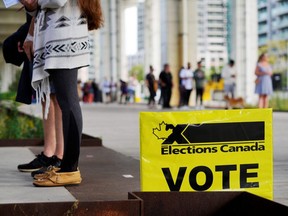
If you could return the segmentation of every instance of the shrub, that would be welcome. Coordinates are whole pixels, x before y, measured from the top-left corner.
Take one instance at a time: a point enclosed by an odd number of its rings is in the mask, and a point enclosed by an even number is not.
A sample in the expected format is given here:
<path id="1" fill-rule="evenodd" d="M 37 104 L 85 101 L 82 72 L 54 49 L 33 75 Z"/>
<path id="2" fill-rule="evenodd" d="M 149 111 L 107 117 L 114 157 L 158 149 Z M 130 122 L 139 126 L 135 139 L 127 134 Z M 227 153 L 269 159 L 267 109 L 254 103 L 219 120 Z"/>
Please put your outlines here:
<path id="1" fill-rule="evenodd" d="M 42 120 L 40 119 L 27 116 L 23 115 L 24 114 L 19 113 L 15 102 L 13 104 L 9 109 L 5 108 L 0 108 L 0 139 L 18 139 L 39 138 L 43 138 L 43 129 Z"/>

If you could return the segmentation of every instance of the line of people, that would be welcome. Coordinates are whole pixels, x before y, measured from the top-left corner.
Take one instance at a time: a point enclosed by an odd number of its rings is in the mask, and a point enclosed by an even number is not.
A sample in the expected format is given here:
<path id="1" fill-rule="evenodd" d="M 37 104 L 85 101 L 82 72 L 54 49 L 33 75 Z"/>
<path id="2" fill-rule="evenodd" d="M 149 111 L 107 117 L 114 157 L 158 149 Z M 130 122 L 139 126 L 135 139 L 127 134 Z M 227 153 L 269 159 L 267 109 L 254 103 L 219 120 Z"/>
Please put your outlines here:
<path id="1" fill-rule="evenodd" d="M 202 66 L 202 62 L 200 60 L 197 64 L 197 68 L 193 71 L 191 67 L 191 63 L 189 62 L 186 68 L 182 66 L 178 73 L 179 87 L 179 98 L 180 98 L 178 107 L 184 109 L 189 107 L 192 92 L 195 88 L 196 92 L 195 108 L 204 108 L 203 103 L 203 97 L 206 81 L 205 73 Z M 149 90 L 148 106 L 152 108 L 156 106 L 155 98 L 157 91 L 161 90 L 161 95 L 158 103 L 162 106 L 163 109 L 167 109 L 171 108 L 170 103 L 173 85 L 173 79 L 169 64 L 165 64 L 159 76 L 159 80 L 156 80 L 153 66 L 150 66 L 149 72 L 146 76 L 146 84 Z M 259 94 L 258 108 L 269 108 L 269 96 L 271 96 L 273 92 L 272 77 L 273 74 L 272 67 L 269 63 L 267 53 L 262 53 L 258 59 L 255 71 L 257 78 L 255 81 L 255 94 Z M 224 66 L 220 75 L 224 82 L 224 96 L 235 100 L 236 78 L 235 60 L 230 59 L 227 65 Z"/>
<path id="2" fill-rule="evenodd" d="M 78 80 L 78 89 L 79 101 L 86 103 L 101 103 L 103 102 L 107 104 L 117 102 L 117 101 L 121 104 L 135 103 L 135 99 L 136 89 L 139 84 L 138 80 L 135 76 L 131 76 L 128 82 L 121 79 L 120 78 L 119 83 L 115 82 L 109 80 L 105 77 L 102 83 L 98 84 L 95 80 L 90 80 L 86 82 L 82 83 L 81 80 Z"/>
<path id="3" fill-rule="evenodd" d="M 118 101 L 121 104 L 134 103 L 136 87 L 139 83 L 135 76 L 131 76 L 127 82 L 120 79 L 119 84 L 115 82 L 114 83 L 105 78 L 101 85 L 99 85 L 91 81 L 86 82 L 82 87 L 78 87 L 79 90 L 80 100 L 86 103 L 97 102 L 102 102 L 109 103 Z M 203 98 L 206 81 L 205 73 L 201 61 L 198 61 L 196 70 L 192 70 L 191 63 L 187 63 L 187 67 L 182 67 L 179 71 L 178 75 L 179 83 L 179 101 L 178 108 L 187 109 L 189 106 L 191 97 L 191 93 L 195 90 L 196 97 L 195 104 L 195 108 L 203 109 Z M 155 108 L 157 104 L 155 99 L 158 91 L 161 92 L 158 104 L 162 105 L 162 108 L 167 109 L 171 108 L 170 103 L 173 85 L 173 79 L 169 64 L 165 64 L 157 80 L 154 74 L 154 68 L 151 64 L 149 71 L 145 78 L 145 83 L 149 91 L 148 102 L 148 106 L 151 108 Z M 268 108 L 269 96 L 273 91 L 271 78 L 272 74 L 271 66 L 268 63 L 268 58 L 266 53 L 261 55 L 260 54 L 255 73 L 258 78 L 255 82 L 255 93 L 260 95 L 259 96 L 258 108 Z M 222 69 L 220 76 L 224 83 L 223 96 L 232 100 L 235 100 L 236 78 L 236 69 L 234 60 L 230 59 L 228 63 Z M 267 73 L 261 72 L 263 69 L 262 64 L 265 68 L 269 66 L 269 77 Z M 226 109 L 228 106 L 226 103 Z M 120 92 L 118 96 L 118 91 Z"/>
<path id="4" fill-rule="evenodd" d="M 195 87 L 196 91 L 196 106 L 203 107 L 203 100 L 204 88 L 206 79 L 204 70 L 202 68 L 202 64 L 200 60 L 197 64 L 197 68 L 194 72 L 191 67 L 191 63 L 186 64 L 188 68 L 182 67 L 179 72 L 179 90 L 180 96 L 179 107 L 187 108 L 189 106 L 191 93 Z M 170 109 L 171 107 L 170 103 L 171 99 L 173 85 L 173 77 L 170 68 L 170 64 L 166 63 L 163 68 L 159 76 L 159 80 L 156 80 L 154 73 L 154 69 L 151 65 L 149 72 L 146 76 L 146 84 L 149 90 L 149 94 L 148 105 L 151 108 L 155 107 L 156 105 L 155 97 L 158 89 L 162 92 L 159 99 L 158 104 L 162 105 L 162 109 Z"/>

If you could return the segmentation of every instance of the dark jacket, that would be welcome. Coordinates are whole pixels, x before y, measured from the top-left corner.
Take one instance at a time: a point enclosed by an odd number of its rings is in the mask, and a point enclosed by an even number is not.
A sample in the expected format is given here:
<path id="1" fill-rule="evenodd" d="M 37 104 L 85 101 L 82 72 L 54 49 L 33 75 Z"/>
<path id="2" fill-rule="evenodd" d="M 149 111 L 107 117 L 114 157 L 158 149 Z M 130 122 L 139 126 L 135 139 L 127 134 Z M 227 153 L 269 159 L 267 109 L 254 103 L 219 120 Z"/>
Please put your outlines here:
<path id="1" fill-rule="evenodd" d="M 6 63 L 10 63 L 17 66 L 21 66 L 23 62 L 25 62 L 24 63 L 20 78 L 18 85 L 17 95 L 16 97 L 16 101 L 19 102 L 27 104 L 31 104 L 34 91 L 31 85 L 32 71 L 32 64 L 28 59 L 25 53 L 23 52 L 18 52 L 18 43 L 19 41 L 22 47 L 22 45 L 28 33 L 29 28 L 31 21 L 31 16 L 27 15 L 26 23 L 21 26 L 17 31 L 4 40 L 3 45 L 3 55 L 6 62 Z"/>
<path id="2" fill-rule="evenodd" d="M 159 79 L 162 80 L 160 81 L 166 85 L 163 86 L 162 84 L 161 88 L 167 88 L 171 89 L 173 85 L 172 80 L 172 76 L 171 72 L 168 73 L 164 71 L 163 70 L 160 74 Z"/>

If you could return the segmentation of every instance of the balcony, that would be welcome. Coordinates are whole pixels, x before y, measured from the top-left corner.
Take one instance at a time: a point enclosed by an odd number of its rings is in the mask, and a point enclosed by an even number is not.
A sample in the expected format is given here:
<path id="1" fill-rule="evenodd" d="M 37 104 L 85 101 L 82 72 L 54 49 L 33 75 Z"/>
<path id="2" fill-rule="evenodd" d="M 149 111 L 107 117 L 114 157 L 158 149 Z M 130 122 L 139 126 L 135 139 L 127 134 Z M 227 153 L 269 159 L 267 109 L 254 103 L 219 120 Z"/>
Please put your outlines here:
<path id="1" fill-rule="evenodd" d="M 211 12 L 210 14 L 209 12 L 207 18 L 210 20 L 223 20 L 225 18 L 224 13 L 220 13 L 216 12 L 216 13 Z"/>
<path id="2" fill-rule="evenodd" d="M 258 13 L 258 22 L 264 21 L 268 19 L 268 17 L 267 13 Z"/>
<path id="3" fill-rule="evenodd" d="M 261 34 L 269 32 L 268 31 L 268 26 L 266 25 L 261 25 L 263 26 L 259 25 L 258 30 L 258 34 Z"/>
<path id="4" fill-rule="evenodd" d="M 220 23 L 216 22 L 208 22 L 207 27 L 208 25 L 208 29 L 209 27 L 212 28 L 223 28 L 223 26 L 226 25 L 222 22 L 223 23 L 219 22 Z"/>
<path id="5" fill-rule="evenodd" d="M 280 32 L 276 35 L 278 36 L 275 36 L 275 39 L 278 40 L 288 40 L 288 31 L 278 31 Z"/>
<path id="6" fill-rule="evenodd" d="M 262 9 L 267 7 L 267 1 L 265 0 L 261 0 L 259 1 L 258 2 L 258 9 Z"/>
<path id="7" fill-rule="evenodd" d="M 278 15 L 288 14 L 288 4 L 284 4 L 280 6 L 279 6 L 272 10 L 272 16 L 280 16 Z"/>
<path id="8" fill-rule="evenodd" d="M 258 41 L 258 45 L 261 46 L 266 45 L 268 41 L 267 38 L 259 38 Z"/>
<path id="9" fill-rule="evenodd" d="M 207 12 L 218 12 L 223 13 L 224 12 L 224 8 L 222 7 L 214 7 L 208 6 L 207 10 L 209 11 Z"/>
<path id="10" fill-rule="evenodd" d="M 277 27 L 279 28 L 277 29 L 286 28 L 288 27 L 288 18 L 280 20 Z"/>

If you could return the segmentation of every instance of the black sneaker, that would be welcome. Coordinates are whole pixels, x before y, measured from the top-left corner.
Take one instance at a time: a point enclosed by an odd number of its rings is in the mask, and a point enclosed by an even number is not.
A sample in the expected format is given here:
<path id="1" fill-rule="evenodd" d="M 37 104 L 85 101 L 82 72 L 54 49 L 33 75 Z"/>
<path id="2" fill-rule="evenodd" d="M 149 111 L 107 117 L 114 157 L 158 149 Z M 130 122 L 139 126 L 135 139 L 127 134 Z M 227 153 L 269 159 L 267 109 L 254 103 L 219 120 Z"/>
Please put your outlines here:
<path id="1" fill-rule="evenodd" d="M 36 171 L 46 166 L 46 167 L 50 165 L 50 160 L 51 162 L 52 157 L 46 157 L 42 151 L 41 154 L 36 155 L 36 158 L 34 160 L 27 164 L 22 164 L 18 165 L 18 170 L 24 172 L 31 172 Z"/>
<path id="2" fill-rule="evenodd" d="M 61 164 L 61 159 L 60 159 L 56 156 L 55 155 L 51 157 L 49 166 L 48 166 L 43 166 L 42 168 L 35 171 L 31 172 L 31 176 L 34 177 L 34 176 L 40 174 L 44 174 L 47 170 L 50 165 L 51 166 L 56 167 L 54 168 L 59 168 Z"/>

